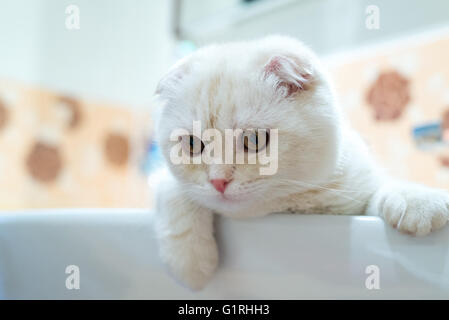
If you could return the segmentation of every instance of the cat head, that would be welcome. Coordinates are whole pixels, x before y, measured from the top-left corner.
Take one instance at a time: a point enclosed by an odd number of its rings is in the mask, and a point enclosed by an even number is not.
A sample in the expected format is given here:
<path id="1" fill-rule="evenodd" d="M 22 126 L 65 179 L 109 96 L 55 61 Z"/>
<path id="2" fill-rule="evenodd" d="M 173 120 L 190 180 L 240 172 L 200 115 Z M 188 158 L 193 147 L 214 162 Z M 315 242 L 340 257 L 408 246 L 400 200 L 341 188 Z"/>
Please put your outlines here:
<path id="1" fill-rule="evenodd" d="M 203 205 L 226 215 L 241 212 L 285 195 L 310 189 L 312 185 L 325 181 L 335 171 L 339 150 L 339 114 L 336 109 L 331 88 L 314 54 L 301 43 L 291 38 L 276 36 L 250 42 L 242 42 L 208 46 L 197 51 L 188 57 L 178 62 L 160 82 L 156 92 L 160 101 L 163 102 L 156 130 L 157 137 L 168 166 L 179 182 L 184 184 L 189 196 Z M 218 146 L 224 157 L 229 155 L 225 152 L 231 150 L 233 162 L 213 162 L 198 161 L 210 145 L 201 134 L 195 134 L 195 123 L 201 125 L 201 130 L 214 129 L 225 140 L 227 130 L 235 130 L 232 148 L 226 150 L 227 141 Z M 191 164 L 174 164 L 173 155 L 184 151 L 192 160 Z M 256 156 L 256 163 L 236 163 L 237 155 Z M 274 163 L 263 163 L 256 155 L 264 151 Z M 261 169 L 271 166 L 272 174 L 261 174 Z"/>

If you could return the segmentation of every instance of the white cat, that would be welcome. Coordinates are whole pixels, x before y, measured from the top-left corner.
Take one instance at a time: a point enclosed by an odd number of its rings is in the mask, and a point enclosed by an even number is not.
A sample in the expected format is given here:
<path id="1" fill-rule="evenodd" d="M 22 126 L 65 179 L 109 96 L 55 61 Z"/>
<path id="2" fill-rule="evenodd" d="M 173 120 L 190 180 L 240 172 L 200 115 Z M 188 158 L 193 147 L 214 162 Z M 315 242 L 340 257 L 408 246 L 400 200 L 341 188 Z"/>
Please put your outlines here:
<path id="1" fill-rule="evenodd" d="M 215 213 L 234 218 L 263 216 L 270 213 L 286 211 L 302 213 L 340 214 L 351 215 L 362 214 L 382 216 L 392 226 L 406 233 L 424 235 L 445 225 L 449 216 L 449 195 L 444 191 L 392 180 L 385 176 L 372 160 L 364 143 L 344 120 L 327 77 L 315 55 L 301 43 L 289 37 L 273 36 L 256 41 L 233 43 L 209 46 L 199 50 L 176 64 L 161 81 L 157 90 L 158 99 L 163 102 L 156 132 L 169 170 L 157 188 L 155 224 L 162 258 L 176 277 L 193 289 L 201 289 L 212 276 L 218 261 L 217 246 L 214 238 L 213 219 Z M 230 128 L 253 128 L 278 129 L 278 169 L 275 175 L 260 175 L 259 170 L 260 164 L 198 164 L 174 165 L 170 159 L 170 153 L 178 142 L 170 140 L 170 136 L 176 129 L 185 128 L 191 132 L 193 121 L 200 121 L 203 129 L 214 128 L 223 131 Z M 201 153 L 205 143 L 193 136 L 189 143 L 193 157 Z M 270 136 L 260 148 L 270 149 Z M 250 152 L 245 149 L 236 152 Z"/>

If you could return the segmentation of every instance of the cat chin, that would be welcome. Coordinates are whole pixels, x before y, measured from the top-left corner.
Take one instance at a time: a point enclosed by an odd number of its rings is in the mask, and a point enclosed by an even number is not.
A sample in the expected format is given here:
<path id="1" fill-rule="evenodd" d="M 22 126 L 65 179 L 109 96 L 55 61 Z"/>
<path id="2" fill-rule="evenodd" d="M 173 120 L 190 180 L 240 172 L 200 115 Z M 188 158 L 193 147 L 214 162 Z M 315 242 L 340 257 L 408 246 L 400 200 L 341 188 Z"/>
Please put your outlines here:
<path id="1" fill-rule="evenodd" d="M 262 209 L 264 207 L 259 202 L 258 198 L 247 198 L 243 200 L 240 199 L 236 200 L 222 200 L 210 201 L 207 203 L 203 203 L 202 205 L 212 210 L 216 213 L 229 218 L 242 219 L 265 216 L 269 213 L 267 211 Z"/>
<path id="2" fill-rule="evenodd" d="M 218 195 L 213 197 L 212 198 L 205 201 L 202 201 L 205 206 L 209 207 L 213 206 L 218 207 L 239 207 L 246 206 L 244 205 L 253 202 L 249 199 L 234 198 L 229 196 L 222 195 Z"/>
<path id="3" fill-rule="evenodd" d="M 245 198 L 236 198 L 229 196 L 223 195 L 219 194 L 221 195 L 214 196 L 207 199 L 207 200 L 203 198 L 200 202 L 201 205 L 215 211 L 219 213 L 225 213 L 230 214 L 244 210 L 253 206 L 256 200 L 249 198 L 251 197 Z"/>
<path id="4" fill-rule="evenodd" d="M 216 213 L 228 218 L 239 219 L 246 219 L 250 218 L 266 216 L 269 212 L 264 211 L 257 207 L 254 207 L 250 205 L 249 206 L 231 207 L 224 207 L 220 209 L 219 208 L 215 209 L 213 209 Z"/>

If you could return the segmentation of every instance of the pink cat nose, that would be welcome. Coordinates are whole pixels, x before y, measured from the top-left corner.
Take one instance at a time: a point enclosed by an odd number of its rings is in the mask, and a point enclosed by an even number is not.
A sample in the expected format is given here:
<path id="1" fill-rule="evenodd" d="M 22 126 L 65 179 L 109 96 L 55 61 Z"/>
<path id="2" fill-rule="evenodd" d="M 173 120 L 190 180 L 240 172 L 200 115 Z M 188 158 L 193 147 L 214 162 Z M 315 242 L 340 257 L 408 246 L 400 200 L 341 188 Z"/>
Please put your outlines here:
<path id="1" fill-rule="evenodd" d="M 213 185 L 215 189 L 221 193 L 224 193 L 225 190 L 227 185 L 228 185 L 230 181 L 225 179 L 214 179 L 210 180 L 210 181 L 212 185 Z"/>

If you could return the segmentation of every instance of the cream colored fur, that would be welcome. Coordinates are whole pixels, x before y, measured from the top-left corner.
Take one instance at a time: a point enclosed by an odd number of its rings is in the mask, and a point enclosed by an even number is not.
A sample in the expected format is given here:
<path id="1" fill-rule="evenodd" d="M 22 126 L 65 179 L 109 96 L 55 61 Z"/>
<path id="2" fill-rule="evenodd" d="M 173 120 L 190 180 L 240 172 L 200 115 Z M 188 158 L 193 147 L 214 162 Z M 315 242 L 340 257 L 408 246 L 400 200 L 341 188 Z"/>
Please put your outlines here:
<path id="1" fill-rule="evenodd" d="M 383 216 L 389 224 L 403 232 L 423 235 L 446 224 L 449 216 L 449 197 L 446 192 L 387 178 L 373 161 L 365 145 L 344 119 L 327 76 L 314 54 L 300 42 L 287 37 L 274 36 L 255 41 L 216 45 L 203 48 L 176 64 L 159 85 L 157 92 L 159 100 L 163 103 L 157 128 L 158 139 L 167 162 L 168 170 L 158 188 L 155 225 L 162 259 L 169 267 L 174 276 L 193 289 L 200 289 L 208 282 L 217 266 L 218 256 L 213 227 L 213 215 L 218 214 L 233 218 L 255 217 L 285 211 L 304 213 L 337 214 L 351 215 L 362 214 Z M 193 120 L 200 120 L 204 129 L 211 128 L 222 130 L 229 128 L 279 128 L 279 170 L 274 176 L 260 176 L 257 165 L 173 165 L 168 156 L 174 143 L 169 140 L 170 133 L 177 128 L 191 129 Z M 213 187 L 209 181 L 221 178 L 233 179 L 225 191 L 226 200 Z M 266 66 L 279 56 L 285 63 L 284 73 L 271 74 Z M 298 92 L 288 97 L 284 86 L 280 86 L 284 80 L 302 86 Z"/>

